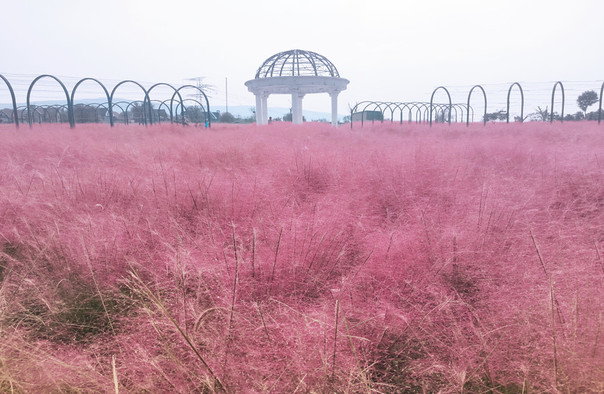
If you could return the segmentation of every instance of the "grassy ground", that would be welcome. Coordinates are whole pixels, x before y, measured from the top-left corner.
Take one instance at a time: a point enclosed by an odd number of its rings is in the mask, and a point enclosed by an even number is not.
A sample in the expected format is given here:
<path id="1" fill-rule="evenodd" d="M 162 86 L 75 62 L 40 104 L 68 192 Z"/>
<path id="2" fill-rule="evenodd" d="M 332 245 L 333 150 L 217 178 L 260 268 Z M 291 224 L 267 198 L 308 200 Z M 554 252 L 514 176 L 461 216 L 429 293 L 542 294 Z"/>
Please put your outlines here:
<path id="1" fill-rule="evenodd" d="M 380 126 L 350 129 L 317 124 L 198 128 L 164 125 L 148 127 L 46 126 L 0 128 L 0 392 L 489 392 L 604 392 L 603 296 L 604 262 L 604 125 L 578 123 L 470 126 Z"/>

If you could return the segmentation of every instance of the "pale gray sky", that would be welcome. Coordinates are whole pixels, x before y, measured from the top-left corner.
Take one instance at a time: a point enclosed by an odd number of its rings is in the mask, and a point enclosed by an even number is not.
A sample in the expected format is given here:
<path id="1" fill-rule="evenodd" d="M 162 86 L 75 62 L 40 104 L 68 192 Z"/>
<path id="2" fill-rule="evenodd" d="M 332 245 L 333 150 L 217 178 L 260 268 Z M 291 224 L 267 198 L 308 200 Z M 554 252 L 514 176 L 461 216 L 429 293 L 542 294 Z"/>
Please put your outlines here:
<path id="1" fill-rule="evenodd" d="M 511 82 L 600 81 L 604 80 L 604 52 L 600 46 L 604 37 L 604 0 L 372 0 L 312 0 L 294 1 L 272 0 L 139 0 L 32 0 L 6 1 L 2 5 L 0 40 L 0 74 L 49 74 L 117 80 L 128 79 L 152 82 L 182 82 L 186 78 L 201 76 L 217 87 L 210 104 L 224 105 L 224 79 L 228 77 L 229 105 L 254 105 L 254 98 L 243 85 L 266 58 L 280 51 L 302 49 L 320 53 L 333 61 L 343 78 L 351 80 L 347 90 L 340 95 L 340 113 L 348 111 L 348 105 L 366 99 L 399 101 L 428 100 L 431 90 L 440 85 L 457 87 L 476 84 L 498 85 Z M 305 109 L 329 111 L 329 96 L 325 95 L 306 96 Z M 289 96 L 270 96 L 269 106 L 289 106 Z"/>

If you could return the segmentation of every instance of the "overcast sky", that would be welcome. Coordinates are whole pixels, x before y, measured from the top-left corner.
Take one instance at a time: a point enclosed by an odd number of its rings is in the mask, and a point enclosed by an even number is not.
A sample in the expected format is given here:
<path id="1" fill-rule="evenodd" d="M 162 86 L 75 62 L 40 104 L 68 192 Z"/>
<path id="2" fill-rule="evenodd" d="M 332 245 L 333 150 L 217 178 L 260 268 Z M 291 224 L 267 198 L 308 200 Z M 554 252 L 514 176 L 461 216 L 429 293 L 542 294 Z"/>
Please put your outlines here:
<path id="1" fill-rule="evenodd" d="M 301 1 L 267 0 L 112 0 L 98 1 L 76 0 L 7 0 L 2 2 L 0 22 L 0 74 L 49 74 L 117 80 L 132 79 L 140 81 L 183 83 L 184 79 L 201 76 L 216 88 L 211 100 L 211 105 L 225 105 L 225 77 L 228 81 L 229 105 L 254 105 L 254 97 L 244 85 L 266 58 L 278 52 L 293 49 L 304 49 L 322 54 L 335 64 L 341 76 L 350 80 L 349 88 L 340 95 L 340 112 L 348 111 L 348 106 L 362 100 L 427 101 L 431 90 L 440 85 L 459 87 L 477 84 L 501 84 L 513 82 L 600 81 L 604 80 L 604 0 L 371 0 L 305 0 Z M 305 97 L 304 108 L 329 112 L 329 95 L 324 94 Z M 269 106 L 289 106 L 289 96 L 270 96 Z"/>

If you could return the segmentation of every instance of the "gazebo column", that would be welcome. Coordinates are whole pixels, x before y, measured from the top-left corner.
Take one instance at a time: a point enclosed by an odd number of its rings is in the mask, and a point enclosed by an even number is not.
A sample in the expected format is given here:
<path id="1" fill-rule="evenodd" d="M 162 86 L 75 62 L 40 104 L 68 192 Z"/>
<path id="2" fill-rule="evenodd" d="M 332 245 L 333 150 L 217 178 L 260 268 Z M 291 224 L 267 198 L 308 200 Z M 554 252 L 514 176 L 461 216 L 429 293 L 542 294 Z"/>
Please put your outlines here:
<path id="1" fill-rule="evenodd" d="M 329 93 L 329 94 L 331 98 L 331 123 L 334 127 L 338 125 L 338 118 L 337 101 L 339 93 L 339 91 L 333 91 Z"/>
<path id="2" fill-rule="evenodd" d="M 292 93 L 292 124 L 303 124 L 303 109 L 302 102 L 304 95 L 296 89 Z"/>
<path id="3" fill-rule="evenodd" d="M 268 98 L 270 94 L 266 92 L 262 92 L 262 113 L 263 123 L 261 123 L 265 125 L 268 124 L 268 106 L 267 104 Z"/>
<path id="4" fill-rule="evenodd" d="M 262 95 L 261 93 L 257 93 L 255 94 L 256 102 L 256 107 L 255 111 L 256 115 L 256 124 L 258 125 L 262 125 L 263 123 L 263 104 Z"/>

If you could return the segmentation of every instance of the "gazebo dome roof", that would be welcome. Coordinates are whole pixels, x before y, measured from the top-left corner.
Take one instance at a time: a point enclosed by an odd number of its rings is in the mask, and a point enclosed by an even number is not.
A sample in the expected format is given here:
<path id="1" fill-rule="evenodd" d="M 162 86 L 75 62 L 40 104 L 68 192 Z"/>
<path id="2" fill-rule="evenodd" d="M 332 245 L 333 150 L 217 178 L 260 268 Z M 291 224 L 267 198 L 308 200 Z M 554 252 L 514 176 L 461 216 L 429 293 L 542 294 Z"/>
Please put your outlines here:
<path id="1" fill-rule="evenodd" d="M 256 72 L 255 79 L 278 77 L 307 76 L 340 77 L 337 68 L 325 57 L 317 53 L 309 51 L 295 49 L 278 53 L 266 59 Z"/>

